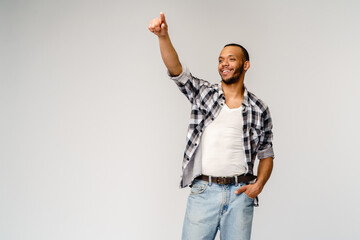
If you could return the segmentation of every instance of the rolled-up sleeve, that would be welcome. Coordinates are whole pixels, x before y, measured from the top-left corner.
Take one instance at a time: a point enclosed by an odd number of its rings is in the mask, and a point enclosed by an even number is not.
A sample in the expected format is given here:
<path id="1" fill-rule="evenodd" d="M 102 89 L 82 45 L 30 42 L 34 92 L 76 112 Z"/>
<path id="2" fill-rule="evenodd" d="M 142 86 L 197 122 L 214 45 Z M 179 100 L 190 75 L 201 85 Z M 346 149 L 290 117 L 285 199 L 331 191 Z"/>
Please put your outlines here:
<path id="1" fill-rule="evenodd" d="M 196 78 L 197 77 L 192 76 L 187 66 L 182 64 L 182 68 L 183 70 L 181 74 L 175 77 L 171 76 L 169 72 L 167 72 L 167 73 L 171 80 L 172 80 L 176 83 L 180 90 L 188 99 L 191 103 L 194 103 L 195 98 L 199 96 L 200 88 L 203 86 L 209 86 L 211 85 L 208 81 Z"/>
<path id="2" fill-rule="evenodd" d="M 182 73 L 180 75 L 176 76 L 171 76 L 170 72 L 168 70 L 167 73 L 168 75 L 170 79 L 171 79 L 177 83 L 186 84 L 186 83 L 191 77 L 191 76 L 190 72 L 187 66 L 182 64 Z"/>

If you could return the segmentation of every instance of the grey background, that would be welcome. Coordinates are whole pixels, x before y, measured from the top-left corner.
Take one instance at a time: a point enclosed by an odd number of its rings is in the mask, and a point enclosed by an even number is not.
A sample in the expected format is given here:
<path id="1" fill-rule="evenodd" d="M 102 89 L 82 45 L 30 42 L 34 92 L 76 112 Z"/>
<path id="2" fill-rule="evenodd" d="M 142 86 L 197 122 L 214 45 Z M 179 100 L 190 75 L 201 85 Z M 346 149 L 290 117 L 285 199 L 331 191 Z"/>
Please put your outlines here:
<path id="1" fill-rule="evenodd" d="M 223 45 L 230 42 L 241 43 L 249 50 L 252 65 L 245 78 L 246 86 L 269 105 L 274 123 L 274 144 L 276 155 L 274 172 L 260 197 L 260 207 L 255 209 L 252 239 L 300 240 L 305 239 L 360 239 L 360 231 L 356 223 L 360 214 L 358 184 L 360 179 L 358 156 L 360 71 L 358 67 L 360 48 L 360 3 L 356 1 L 280 1 L 204 1 L 80 1 L 10 1 L 0 0 L 0 240 L 29 239 L 180 239 L 188 189 L 179 190 L 178 186 L 190 107 L 186 99 L 168 78 L 160 57 L 157 38 L 147 30 L 147 23 L 162 11 L 166 13 L 170 35 L 182 61 L 189 67 L 195 76 L 214 82 L 220 81 L 217 71 L 217 57 Z"/>

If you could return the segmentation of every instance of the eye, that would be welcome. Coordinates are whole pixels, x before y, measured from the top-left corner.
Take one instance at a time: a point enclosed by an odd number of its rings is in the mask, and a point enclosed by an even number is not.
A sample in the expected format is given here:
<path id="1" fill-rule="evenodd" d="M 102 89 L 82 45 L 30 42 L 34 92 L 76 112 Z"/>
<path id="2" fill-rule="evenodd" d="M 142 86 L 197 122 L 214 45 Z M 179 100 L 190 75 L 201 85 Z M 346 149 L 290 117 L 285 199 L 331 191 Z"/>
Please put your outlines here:
<path id="1" fill-rule="evenodd" d="M 237 59 L 233 58 L 230 58 L 230 61 L 235 61 Z"/>
<path id="2" fill-rule="evenodd" d="M 220 63 L 224 60 L 219 59 L 219 63 Z"/>

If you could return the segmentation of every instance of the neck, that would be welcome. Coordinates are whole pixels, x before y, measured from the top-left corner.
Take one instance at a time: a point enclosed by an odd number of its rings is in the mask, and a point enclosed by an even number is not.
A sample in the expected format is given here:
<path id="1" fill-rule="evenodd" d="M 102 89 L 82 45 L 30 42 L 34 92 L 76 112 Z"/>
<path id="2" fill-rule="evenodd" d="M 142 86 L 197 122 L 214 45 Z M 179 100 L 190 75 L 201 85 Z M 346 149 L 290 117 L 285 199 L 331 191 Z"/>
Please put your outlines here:
<path id="1" fill-rule="evenodd" d="M 243 85 L 244 78 L 242 78 L 240 79 L 236 83 L 230 84 L 226 84 L 222 81 L 221 83 L 224 94 L 226 99 L 242 99 L 244 94 L 244 83 Z"/>

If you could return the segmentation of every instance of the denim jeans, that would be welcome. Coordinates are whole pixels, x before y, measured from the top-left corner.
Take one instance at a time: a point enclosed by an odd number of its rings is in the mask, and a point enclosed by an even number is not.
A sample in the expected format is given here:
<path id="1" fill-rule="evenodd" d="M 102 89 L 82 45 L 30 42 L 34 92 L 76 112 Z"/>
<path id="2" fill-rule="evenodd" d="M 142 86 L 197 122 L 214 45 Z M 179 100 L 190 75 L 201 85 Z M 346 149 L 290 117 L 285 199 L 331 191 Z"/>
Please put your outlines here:
<path id="1" fill-rule="evenodd" d="M 227 185 L 221 185 L 214 183 L 209 184 L 205 181 L 195 179 L 188 199 L 183 228 L 182 236 L 182 240 L 213 240 L 215 237 L 218 230 L 220 231 L 220 240 L 250 240 L 253 215 L 254 201 L 244 193 L 238 195 L 234 194 L 235 190 L 246 184 L 240 182 L 236 187 L 235 184 Z"/>

